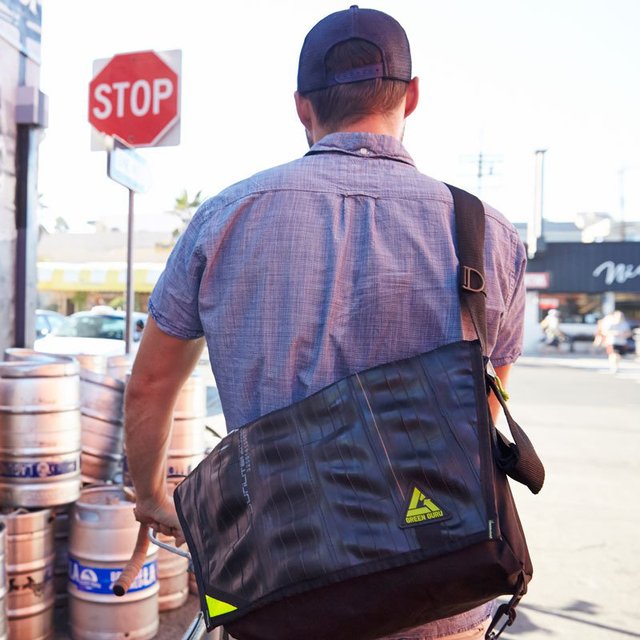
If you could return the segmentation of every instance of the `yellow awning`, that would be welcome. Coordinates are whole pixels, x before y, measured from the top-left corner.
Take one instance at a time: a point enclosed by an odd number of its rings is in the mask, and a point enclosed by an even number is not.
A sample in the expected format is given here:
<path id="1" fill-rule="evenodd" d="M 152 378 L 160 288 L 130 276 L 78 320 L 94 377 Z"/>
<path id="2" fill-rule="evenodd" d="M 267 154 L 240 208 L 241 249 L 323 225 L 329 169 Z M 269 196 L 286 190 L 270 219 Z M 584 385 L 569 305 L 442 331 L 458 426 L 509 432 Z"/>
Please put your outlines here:
<path id="1" fill-rule="evenodd" d="M 38 280 L 37 287 L 38 291 L 78 292 L 82 291 L 93 292 L 125 292 L 126 286 L 126 262 L 118 262 L 72 263 L 52 262 L 39 262 L 37 266 L 38 274 Z M 144 293 L 150 293 L 164 268 L 164 264 L 158 263 L 138 263 L 133 265 L 133 283 L 135 292 Z"/>

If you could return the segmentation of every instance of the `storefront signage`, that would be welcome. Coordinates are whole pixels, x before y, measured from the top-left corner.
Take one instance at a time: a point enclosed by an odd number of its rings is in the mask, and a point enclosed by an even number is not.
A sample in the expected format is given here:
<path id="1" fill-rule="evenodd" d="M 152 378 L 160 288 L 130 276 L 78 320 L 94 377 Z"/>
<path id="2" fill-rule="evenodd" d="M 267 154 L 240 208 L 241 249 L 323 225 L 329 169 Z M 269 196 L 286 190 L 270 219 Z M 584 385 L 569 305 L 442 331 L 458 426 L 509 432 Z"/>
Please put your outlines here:
<path id="1" fill-rule="evenodd" d="M 547 272 L 526 272 L 525 275 L 525 286 L 527 290 L 533 290 L 548 289 L 550 285 L 550 274 Z"/>
<path id="2" fill-rule="evenodd" d="M 549 274 L 549 286 L 544 289 L 545 293 L 575 293 L 596 294 L 608 292 L 617 292 L 640 293 L 640 242 L 622 242 L 582 243 L 548 243 L 544 251 L 537 254 L 535 258 L 528 261 L 526 276 L 537 281 L 539 274 L 545 273 Z M 527 288 L 534 289 L 543 287 L 530 286 L 527 279 Z"/>
<path id="3" fill-rule="evenodd" d="M 593 277 L 599 278 L 603 274 L 605 284 L 610 285 L 617 283 L 622 284 L 632 279 L 640 276 L 640 264 L 637 265 L 621 263 L 615 263 L 611 259 L 600 264 L 593 272 Z"/>

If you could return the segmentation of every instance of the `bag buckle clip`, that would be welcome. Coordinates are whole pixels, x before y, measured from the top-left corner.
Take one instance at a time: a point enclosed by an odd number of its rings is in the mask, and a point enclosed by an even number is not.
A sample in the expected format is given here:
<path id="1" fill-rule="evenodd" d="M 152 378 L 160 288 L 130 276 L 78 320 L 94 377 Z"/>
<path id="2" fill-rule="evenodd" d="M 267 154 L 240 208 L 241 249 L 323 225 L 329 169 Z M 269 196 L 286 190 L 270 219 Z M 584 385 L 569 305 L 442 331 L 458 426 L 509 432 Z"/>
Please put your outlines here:
<path id="1" fill-rule="evenodd" d="M 461 287 L 466 291 L 477 293 L 484 292 L 485 288 L 485 282 L 483 274 L 479 271 L 471 267 L 462 265 L 462 280 Z M 474 286 L 474 281 L 475 279 L 476 286 Z"/>
<path id="2" fill-rule="evenodd" d="M 501 604 L 498 608 L 489 626 L 485 635 L 485 640 L 496 640 L 503 632 L 507 627 L 512 625 L 516 618 L 516 607 L 527 589 L 522 588 L 514 595 L 508 603 Z M 504 615 L 505 620 L 501 620 Z"/>

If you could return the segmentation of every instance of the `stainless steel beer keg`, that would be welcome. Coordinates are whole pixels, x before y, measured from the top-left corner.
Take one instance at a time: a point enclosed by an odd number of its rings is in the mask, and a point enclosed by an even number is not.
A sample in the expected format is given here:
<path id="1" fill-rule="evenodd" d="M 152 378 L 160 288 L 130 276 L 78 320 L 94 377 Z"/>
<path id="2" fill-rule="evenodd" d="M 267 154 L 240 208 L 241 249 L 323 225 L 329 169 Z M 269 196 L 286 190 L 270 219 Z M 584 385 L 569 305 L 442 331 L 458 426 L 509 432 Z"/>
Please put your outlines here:
<path id="1" fill-rule="evenodd" d="M 106 373 L 110 376 L 125 381 L 131 369 L 135 357 L 132 353 L 123 355 L 109 356 L 106 363 Z"/>
<path id="2" fill-rule="evenodd" d="M 152 545 L 142 570 L 125 596 L 117 598 L 112 592 L 113 585 L 121 573 L 134 548 L 139 527 L 133 515 L 133 505 L 128 502 L 122 487 L 110 485 L 85 488 L 72 510 L 69 544 L 69 608 L 70 630 L 73 640 L 149 640 L 158 632 L 158 611 L 157 548 Z"/>
<path id="3" fill-rule="evenodd" d="M 78 361 L 82 370 L 86 370 L 101 374 L 107 374 L 107 360 L 106 356 L 94 354 L 74 354 L 74 356 Z"/>
<path id="4" fill-rule="evenodd" d="M 117 473 L 121 471 L 123 455 L 123 425 L 124 381 L 110 376 L 82 369 L 80 373 L 80 383 L 82 442 L 81 470 L 83 481 L 89 483 L 112 480 Z"/>
<path id="5" fill-rule="evenodd" d="M 23 349 L 10 349 L 5 352 L 5 361 L 0 362 L 0 503 L 6 506 L 47 507 L 71 503 L 78 497 L 80 488 L 80 422 L 79 399 L 79 364 L 74 358 L 63 356 L 50 356 Z"/>
<path id="6" fill-rule="evenodd" d="M 185 603 L 189 595 L 188 568 L 188 559 L 161 548 L 158 552 L 159 603 L 159 612 L 176 609 Z M 157 534 L 159 540 L 171 545 L 175 545 L 175 538 Z"/>
<path id="7" fill-rule="evenodd" d="M 202 377 L 196 373 L 189 377 L 181 389 L 174 406 L 172 432 L 168 450 L 167 469 L 169 475 L 187 475 L 201 462 L 205 455 L 206 386 Z"/>

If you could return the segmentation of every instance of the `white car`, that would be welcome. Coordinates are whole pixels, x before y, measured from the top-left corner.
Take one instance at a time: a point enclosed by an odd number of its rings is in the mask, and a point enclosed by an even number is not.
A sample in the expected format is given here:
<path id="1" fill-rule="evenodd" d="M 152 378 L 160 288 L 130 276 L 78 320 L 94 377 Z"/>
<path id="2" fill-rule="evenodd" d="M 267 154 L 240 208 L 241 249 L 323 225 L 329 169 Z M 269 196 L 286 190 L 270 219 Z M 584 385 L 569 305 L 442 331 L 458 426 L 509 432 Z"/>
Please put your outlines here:
<path id="1" fill-rule="evenodd" d="M 108 307 L 95 307 L 90 311 L 78 312 L 64 318 L 62 322 L 47 335 L 35 341 L 34 350 L 41 352 L 55 354 L 84 354 L 108 356 L 125 354 L 125 329 L 126 317 L 125 312 L 112 309 Z M 139 321 L 146 325 L 147 313 L 133 312 L 132 317 L 133 329 L 131 350 L 136 351 L 142 331 L 137 326 Z"/>

